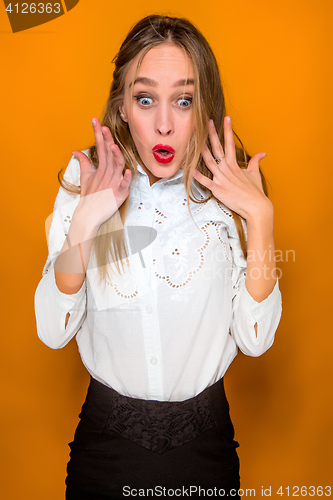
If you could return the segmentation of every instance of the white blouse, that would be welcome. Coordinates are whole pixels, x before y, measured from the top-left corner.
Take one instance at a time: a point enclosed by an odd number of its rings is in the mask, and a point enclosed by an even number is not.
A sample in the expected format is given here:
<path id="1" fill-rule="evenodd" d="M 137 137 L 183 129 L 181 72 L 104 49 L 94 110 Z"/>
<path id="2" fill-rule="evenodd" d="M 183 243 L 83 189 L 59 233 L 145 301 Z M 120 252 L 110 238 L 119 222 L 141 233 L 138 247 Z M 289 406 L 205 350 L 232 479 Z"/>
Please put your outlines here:
<path id="1" fill-rule="evenodd" d="M 188 211 L 182 171 L 169 178 L 159 180 L 151 186 L 147 175 L 138 164 L 138 176 L 132 180 L 128 213 L 125 224 L 128 234 L 140 234 L 129 238 L 129 266 L 122 275 L 114 273 L 104 286 L 98 284 L 96 264 L 91 256 L 84 284 L 77 293 L 70 295 L 60 292 L 55 283 L 54 263 L 62 247 L 70 226 L 72 215 L 79 201 L 79 195 L 67 192 L 61 186 L 56 199 L 48 242 L 49 254 L 35 296 L 35 306 L 38 336 L 50 348 L 62 348 L 75 336 L 83 363 L 94 378 L 124 395 L 137 398 L 164 401 L 180 401 L 193 397 L 223 377 L 239 348 L 247 355 L 260 356 L 272 345 L 281 314 L 281 298 L 278 281 L 269 297 L 259 303 L 252 298 L 245 287 L 246 263 L 241 250 L 236 228 L 230 211 L 214 198 L 202 204 L 190 203 L 193 220 Z M 64 178 L 79 186 L 80 176 L 79 161 L 73 157 L 68 165 Z M 199 199 L 206 199 L 204 192 L 194 181 L 194 194 Z M 68 311 L 71 317 L 65 329 L 65 322 Z M 257 323 L 257 336 L 253 327 Z"/>

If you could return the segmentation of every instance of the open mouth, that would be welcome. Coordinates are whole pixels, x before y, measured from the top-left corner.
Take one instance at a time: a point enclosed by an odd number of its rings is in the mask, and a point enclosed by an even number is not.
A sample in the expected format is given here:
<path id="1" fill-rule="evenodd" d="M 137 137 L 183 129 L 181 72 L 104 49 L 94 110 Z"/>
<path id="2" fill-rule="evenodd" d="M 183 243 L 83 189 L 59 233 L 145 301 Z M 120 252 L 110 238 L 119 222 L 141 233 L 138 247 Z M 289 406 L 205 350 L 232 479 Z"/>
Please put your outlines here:
<path id="1" fill-rule="evenodd" d="M 173 159 L 175 155 L 175 151 L 174 150 L 171 146 L 167 146 L 158 144 L 153 149 L 153 153 L 154 157 L 158 162 L 163 164 L 170 163 Z"/>
<path id="2" fill-rule="evenodd" d="M 170 154 L 170 151 L 163 149 L 158 149 L 157 151 L 163 156 L 168 156 L 166 155 Z"/>

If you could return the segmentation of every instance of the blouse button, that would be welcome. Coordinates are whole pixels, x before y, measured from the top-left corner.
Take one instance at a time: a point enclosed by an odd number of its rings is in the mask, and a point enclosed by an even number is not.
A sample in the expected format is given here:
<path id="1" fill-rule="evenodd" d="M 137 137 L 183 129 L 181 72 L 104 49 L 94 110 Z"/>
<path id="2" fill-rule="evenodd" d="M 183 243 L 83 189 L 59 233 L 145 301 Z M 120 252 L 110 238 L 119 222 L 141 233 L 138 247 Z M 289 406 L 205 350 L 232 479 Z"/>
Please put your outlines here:
<path id="1" fill-rule="evenodd" d="M 146 309 L 146 313 L 149 314 L 151 314 L 153 311 L 153 309 L 151 305 L 147 305 L 145 309 Z"/>
<path id="2" fill-rule="evenodd" d="M 156 365 L 158 362 L 157 358 L 153 357 L 154 358 L 151 358 L 150 362 L 152 365 Z"/>
<path id="3" fill-rule="evenodd" d="M 256 318 L 260 317 L 261 313 L 260 309 L 257 309 L 253 311 L 253 316 Z"/>

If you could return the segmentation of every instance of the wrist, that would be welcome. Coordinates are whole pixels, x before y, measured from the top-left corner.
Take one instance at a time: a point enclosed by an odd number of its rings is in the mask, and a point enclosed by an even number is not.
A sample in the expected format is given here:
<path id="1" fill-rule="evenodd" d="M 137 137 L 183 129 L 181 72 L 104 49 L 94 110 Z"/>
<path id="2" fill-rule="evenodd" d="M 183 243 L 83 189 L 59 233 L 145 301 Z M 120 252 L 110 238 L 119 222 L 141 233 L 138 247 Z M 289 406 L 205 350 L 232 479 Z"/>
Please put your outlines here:
<path id="1" fill-rule="evenodd" d="M 256 205 L 245 217 L 248 227 L 251 226 L 267 226 L 271 225 L 273 228 L 274 209 L 272 203 L 266 196 L 262 203 Z"/>
<path id="2" fill-rule="evenodd" d="M 70 241 L 71 246 L 86 242 L 94 239 L 97 233 L 100 226 L 93 222 L 89 221 L 89 218 L 82 213 L 77 208 L 73 214 L 71 225 L 68 233 L 68 237 Z"/>

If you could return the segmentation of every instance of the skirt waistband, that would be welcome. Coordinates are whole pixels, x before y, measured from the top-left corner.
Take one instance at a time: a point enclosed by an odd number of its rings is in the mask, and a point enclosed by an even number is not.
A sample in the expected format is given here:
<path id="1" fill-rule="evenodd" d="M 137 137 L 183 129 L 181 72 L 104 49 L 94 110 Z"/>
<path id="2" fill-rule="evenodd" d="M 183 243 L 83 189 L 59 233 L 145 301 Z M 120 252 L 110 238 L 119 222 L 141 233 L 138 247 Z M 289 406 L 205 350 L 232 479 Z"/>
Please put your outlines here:
<path id="1" fill-rule="evenodd" d="M 82 408 L 81 418 L 96 420 L 98 424 L 103 426 L 103 433 L 116 433 L 153 452 L 163 453 L 188 442 L 194 439 L 209 429 L 215 424 L 218 431 L 223 429 L 226 425 L 231 423 L 229 413 L 229 406 L 225 395 L 223 378 L 194 397 L 183 401 L 160 401 L 139 399 L 121 395 L 116 391 L 91 378 L 86 400 Z"/>

